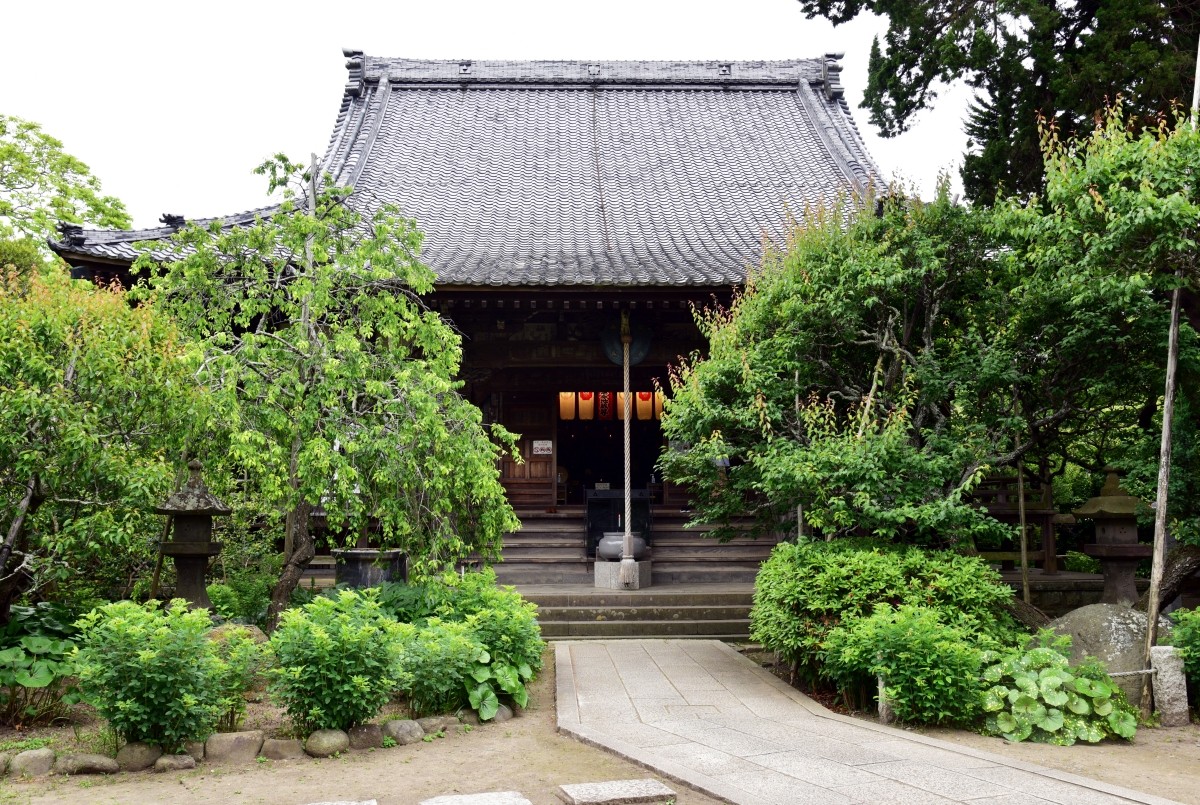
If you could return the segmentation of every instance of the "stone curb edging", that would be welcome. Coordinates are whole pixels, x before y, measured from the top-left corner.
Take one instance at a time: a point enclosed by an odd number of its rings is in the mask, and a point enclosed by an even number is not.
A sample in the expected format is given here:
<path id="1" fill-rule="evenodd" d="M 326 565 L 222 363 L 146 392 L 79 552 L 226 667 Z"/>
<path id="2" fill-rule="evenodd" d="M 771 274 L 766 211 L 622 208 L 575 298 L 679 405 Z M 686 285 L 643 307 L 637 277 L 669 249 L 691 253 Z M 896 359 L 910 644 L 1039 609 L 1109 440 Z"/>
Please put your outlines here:
<path id="1" fill-rule="evenodd" d="M 213 734 L 206 742 L 190 742 L 183 754 L 167 755 L 157 746 L 140 742 L 131 742 L 121 747 L 115 758 L 91 753 L 57 752 L 49 748 L 30 749 L 17 753 L 0 753 L 0 776 L 32 778 L 54 775 L 72 775 L 131 773 L 145 771 L 162 772 L 194 769 L 201 762 L 211 765 L 232 764 L 247 765 L 263 759 L 270 760 L 320 759 L 351 750 L 370 751 L 383 747 L 384 739 L 390 738 L 397 747 L 422 741 L 429 735 L 441 735 L 460 726 L 477 726 L 452 715 L 419 719 L 392 719 L 380 725 L 366 725 L 355 729 L 356 741 L 348 733 L 338 730 L 324 730 L 317 733 L 336 733 L 341 739 L 333 738 L 339 749 L 321 755 L 310 751 L 307 745 L 317 734 L 310 735 L 308 741 L 269 738 L 260 730 Z M 512 710 L 507 710 L 497 722 L 512 717 Z M 363 735 L 371 736 L 367 741 L 361 740 Z"/>

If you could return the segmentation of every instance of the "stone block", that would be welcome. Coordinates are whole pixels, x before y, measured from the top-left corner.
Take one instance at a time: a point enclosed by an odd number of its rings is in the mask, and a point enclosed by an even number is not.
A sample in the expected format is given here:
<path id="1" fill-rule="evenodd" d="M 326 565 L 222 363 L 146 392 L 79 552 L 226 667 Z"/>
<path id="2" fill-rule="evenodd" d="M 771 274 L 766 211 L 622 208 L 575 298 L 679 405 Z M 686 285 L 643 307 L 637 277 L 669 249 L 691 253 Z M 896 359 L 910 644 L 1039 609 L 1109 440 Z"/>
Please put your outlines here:
<path id="1" fill-rule="evenodd" d="M 216 733 L 209 737 L 205 744 L 205 754 L 206 762 L 214 764 L 246 764 L 255 762 L 264 741 L 264 733 L 260 730 L 225 733 Z"/>
<path id="2" fill-rule="evenodd" d="M 518 792 L 509 791 L 507 792 L 492 792 L 488 793 L 444 795 L 420 801 L 419 805 L 533 805 L 530 801 Z"/>
<path id="3" fill-rule="evenodd" d="M 325 758 L 346 751 L 350 748 L 349 736 L 341 730 L 317 730 L 310 735 L 305 743 L 305 752 L 312 757 Z"/>
<path id="4" fill-rule="evenodd" d="M 201 741 L 189 741 L 184 743 L 184 751 L 198 762 L 202 762 L 205 758 L 205 744 Z"/>
<path id="5" fill-rule="evenodd" d="M 177 755 L 163 755 L 155 761 L 153 768 L 154 772 L 159 773 L 188 770 L 195 769 L 197 764 L 195 758 L 189 754 L 179 754 Z"/>
<path id="6" fill-rule="evenodd" d="M 396 719 L 385 722 L 382 729 L 384 736 L 393 739 L 399 745 L 405 745 L 421 741 L 425 734 L 424 729 L 415 721 L 408 719 Z"/>
<path id="7" fill-rule="evenodd" d="M 83 753 L 81 754 L 64 754 L 56 758 L 53 768 L 54 773 L 68 775 L 99 774 L 114 774 L 120 771 L 116 760 L 105 755 Z"/>
<path id="8" fill-rule="evenodd" d="M 47 748 L 22 751 L 12 758 L 9 768 L 10 775 L 14 777 L 37 777 L 44 776 L 50 773 L 53 767 L 56 756 L 54 750 Z"/>
<path id="9" fill-rule="evenodd" d="M 1154 709 L 1159 715 L 1161 727 L 1187 726 L 1190 722 L 1186 681 L 1182 659 L 1174 646 L 1156 646 L 1151 649 L 1151 667 L 1156 672 L 1153 681 Z"/>
<path id="10" fill-rule="evenodd" d="M 261 756 L 270 760 L 282 760 L 305 759 L 307 755 L 302 742 L 297 739 L 283 739 L 265 738 L 260 752 Z"/>
<path id="11" fill-rule="evenodd" d="M 141 771 L 150 768 L 163 753 L 161 747 L 143 742 L 131 742 L 126 744 L 117 752 L 116 760 L 121 770 L 131 772 Z"/>
<path id="12" fill-rule="evenodd" d="M 365 724 L 352 727 L 347 732 L 351 749 L 369 749 L 382 747 L 383 734 L 380 726 L 376 724 Z"/>
<path id="13" fill-rule="evenodd" d="M 565 785 L 559 786 L 558 797 L 568 805 L 633 805 L 637 803 L 662 803 L 674 800 L 677 794 L 658 780 L 648 778 L 636 780 L 625 780 Z"/>
<path id="14" fill-rule="evenodd" d="M 643 560 L 635 562 L 636 568 L 636 576 L 632 584 L 622 584 L 620 580 L 620 561 L 611 562 L 599 561 L 594 562 L 594 583 L 596 588 L 618 590 L 627 590 L 647 588 L 651 586 L 651 560 Z"/>

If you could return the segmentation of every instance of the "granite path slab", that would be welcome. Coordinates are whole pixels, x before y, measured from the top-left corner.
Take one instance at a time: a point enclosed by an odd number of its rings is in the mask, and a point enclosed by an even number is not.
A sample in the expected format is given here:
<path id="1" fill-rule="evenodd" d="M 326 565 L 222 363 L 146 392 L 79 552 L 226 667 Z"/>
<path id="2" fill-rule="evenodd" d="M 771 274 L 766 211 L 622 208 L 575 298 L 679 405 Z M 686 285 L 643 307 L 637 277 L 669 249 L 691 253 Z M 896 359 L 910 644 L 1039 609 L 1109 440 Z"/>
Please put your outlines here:
<path id="1" fill-rule="evenodd" d="M 974 805 L 1116 805 L 1179 805 L 1171 800 L 832 713 L 722 642 L 695 640 L 616 640 L 608 641 L 556 641 L 558 729 L 583 741 L 612 751 L 667 777 L 738 805 L 874 805 L 970 803 Z"/>

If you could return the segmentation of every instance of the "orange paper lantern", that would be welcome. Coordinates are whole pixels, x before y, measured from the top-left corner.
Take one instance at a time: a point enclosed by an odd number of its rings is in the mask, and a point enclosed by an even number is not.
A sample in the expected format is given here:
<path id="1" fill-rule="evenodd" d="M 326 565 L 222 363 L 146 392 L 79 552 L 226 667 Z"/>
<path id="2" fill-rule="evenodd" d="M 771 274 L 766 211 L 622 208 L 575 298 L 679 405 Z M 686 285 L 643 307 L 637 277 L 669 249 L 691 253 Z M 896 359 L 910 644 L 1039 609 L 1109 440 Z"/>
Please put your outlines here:
<path id="1" fill-rule="evenodd" d="M 578 411 L 579 419 L 584 420 L 592 420 L 595 415 L 596 400 L 594 392 L 586 391 L 578 393 Z"/>

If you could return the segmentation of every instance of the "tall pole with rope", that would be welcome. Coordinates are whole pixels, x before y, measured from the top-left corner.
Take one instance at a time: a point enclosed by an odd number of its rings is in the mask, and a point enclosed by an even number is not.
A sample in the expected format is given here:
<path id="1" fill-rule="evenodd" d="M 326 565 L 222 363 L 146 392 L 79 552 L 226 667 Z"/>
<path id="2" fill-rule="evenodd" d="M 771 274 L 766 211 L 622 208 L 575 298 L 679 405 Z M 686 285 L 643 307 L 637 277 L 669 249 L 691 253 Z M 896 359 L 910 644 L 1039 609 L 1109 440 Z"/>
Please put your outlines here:
<path id="1" fill-rule="evenodd" d="M 1159 598 L 1165 560 L 1166 530 L 1172 439 L 1172 425 L 1178 357 L 1181 293 L 1184 280 L 1182 264 L 1175 271 L 1176 283 L 1172 293 L 1161 439 L 1155 509 L 1153 557 L 1147 607 L 1147 625 L 1143 659 L 1143 666 L 1147 673 L 1143 677 L 1140 706 L 1143 717 L 1149 717 L 1152 711 L 1151 651 L 1157 639 L 1157 625 L 1160 609 Z M 1200 103 L 1200 42 L 1198 42 L 1196 66 L 1189 124 L 1195 131 Z"/>
<path id="2" fill-rule="evenodd" d="M 619 583 L 625 587 L 635 586 L 638 579 L 637 565 L 634 556 L 631 522 L 632 507 L 631 496 L 631 421 L 632 411 L 630 385 L 630 351 L 632 336 L 628 311 L 622 311 L 620 336 L 623 356 L 623 398 L 622 403 L 623 415 L 624 503 L 624 528 L 621 561 L 619 571 Z"/>

